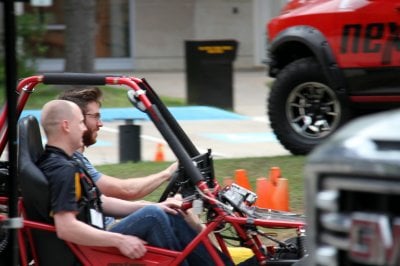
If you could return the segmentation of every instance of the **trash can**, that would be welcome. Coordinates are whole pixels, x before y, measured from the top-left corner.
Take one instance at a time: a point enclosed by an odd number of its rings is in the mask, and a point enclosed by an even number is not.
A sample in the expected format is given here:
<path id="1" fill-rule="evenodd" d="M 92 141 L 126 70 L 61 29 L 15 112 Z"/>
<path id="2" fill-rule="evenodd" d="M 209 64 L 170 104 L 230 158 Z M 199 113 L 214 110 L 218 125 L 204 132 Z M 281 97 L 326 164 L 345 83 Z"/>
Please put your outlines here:
<path id="1" fill-rule="evenodd" d="M 186 72 L 187 98 L 188 104 L 201 105 L 208 105 L 228 109 L 233 109 L 233 62 L 236 57 L 238 42 L 234 40 L 205 40 L 201 41 L 191 40 L 187 40 L 185 44 Z"/>
<path id="2" fill-rule="evenodd" d="M 141 161 L 141 148 L 140 137 L 141 131 L 139 125 L 135 125 L 133 119 L 125 119 L 125 124 L 119 126 L 119 159 L 121 163 L 131 161 L 136 162 Z"/>

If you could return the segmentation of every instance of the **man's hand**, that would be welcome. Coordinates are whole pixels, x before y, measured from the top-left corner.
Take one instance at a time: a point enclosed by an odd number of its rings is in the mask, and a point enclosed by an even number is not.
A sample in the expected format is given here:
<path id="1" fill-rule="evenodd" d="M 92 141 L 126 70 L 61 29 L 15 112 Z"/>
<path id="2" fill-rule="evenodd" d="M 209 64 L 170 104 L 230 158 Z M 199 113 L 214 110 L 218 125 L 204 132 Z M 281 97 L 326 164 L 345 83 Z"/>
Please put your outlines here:
<path id="1" fill-rule="evenodd" d="M 135 259 L 143 257 L 147 251 L 146 247 L 145 246 L 146 242 L 142 240 L 137 237 L 128 235 L 122 235 L 122 240 L 117 246 L 120 252 L 124 255 L 132 259 Z"/>
<path id="2" fill-rule="evenodd" d="M 168 181 L 171 179 L 171 178 L 173 174 L 178 168 L 178 162 L 173 162 L 175 163 L 172 163 L 169 167 L 164 170 L 166 175 L 167 176 L 169 177 L 165 180 Z"/>
<path id="3" fill-rule="evenodd" d="M 192 209 L 189 209 L 185 211 L 184 211 L 180 209 L 178 211 L 189 225 L 192 228 L 197 232 L 201 232 L 205 227 L 202 223 L 202 222 L 198 216 L 192 212 Z"/>
<path id="4" fill-rule="evenodd" d="M 182 202 L 182 197 L 176 196 L 172 198 L 171 197 L 160 203 L 157 203 L 157 205 L 161 207 L 165 212 L 172 214 L 178 214 L 178 213 L 177 209 L 181 208 L 183 201 Z"/>

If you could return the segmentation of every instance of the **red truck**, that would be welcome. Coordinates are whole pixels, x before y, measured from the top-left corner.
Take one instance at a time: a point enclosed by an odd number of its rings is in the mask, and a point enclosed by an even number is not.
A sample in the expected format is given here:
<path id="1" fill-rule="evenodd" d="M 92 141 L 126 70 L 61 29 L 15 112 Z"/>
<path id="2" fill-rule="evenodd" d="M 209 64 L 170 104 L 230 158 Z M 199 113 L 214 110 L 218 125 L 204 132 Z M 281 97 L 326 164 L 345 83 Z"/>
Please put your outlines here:
<path id="1" fill-rule="evenodd" d="M 267 109 L 272 129 L 283 146 L 293 154 L 299 155 L 308 153 L 350 119 L 363 114 L 400 106 L 400 0 L 290 0 L 281 13 L 267 24 L 268 46 L 268 74 L 275 79 L 271 88 L 267 102 Z"/>

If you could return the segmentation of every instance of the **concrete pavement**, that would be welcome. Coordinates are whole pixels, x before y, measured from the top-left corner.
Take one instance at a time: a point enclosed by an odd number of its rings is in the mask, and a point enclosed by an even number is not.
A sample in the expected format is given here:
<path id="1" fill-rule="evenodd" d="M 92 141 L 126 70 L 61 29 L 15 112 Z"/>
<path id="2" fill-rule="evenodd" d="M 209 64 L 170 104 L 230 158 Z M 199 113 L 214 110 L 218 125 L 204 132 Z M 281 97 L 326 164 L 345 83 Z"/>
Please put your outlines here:
<path id="1" fill-rule="evenodd" d="M 250 71 L 234 71 L 234 113 L 246 118 L 238 119 L 222 117 L 218 119 L 209 120 L 205 118 L 192 120 L 177 120 L 201 153 L 211 147 L 215 158 L 234 158 L 285 155 L 290 154 L 277 141 L 269 126 L 265 110 L 269 79 L 264 68 Z M 99 134 L 98 143 L 87 149 L 86 154 L 94 164 L 119 163 L 118 128 L 123 122 L 113 121 L 115 122 L 105 122 L 103 127 Z M 146 72 L 132 74 L 137 77 L 146 79 L 159 95 L 182 98 L 186 98 L 185 72 Z M 164 142 L 160 134 L 152 123 L 148 121 L 139 121 L 135 123 L 141 125 L 141 160 L 153 160 L 157 145 Z M 167 161 L 174 161 L 175 157 L 166 143 L 163 148 Z"/>

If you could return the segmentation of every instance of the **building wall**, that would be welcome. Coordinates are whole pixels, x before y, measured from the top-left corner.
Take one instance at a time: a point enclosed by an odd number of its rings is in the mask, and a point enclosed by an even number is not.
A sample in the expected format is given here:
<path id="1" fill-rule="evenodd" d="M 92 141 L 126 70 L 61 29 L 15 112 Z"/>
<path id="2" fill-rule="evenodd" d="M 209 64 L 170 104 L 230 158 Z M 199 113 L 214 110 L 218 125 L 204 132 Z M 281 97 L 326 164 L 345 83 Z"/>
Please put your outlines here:
<path id="1" fill-rule="evenodd" d="M 130 38 L 129 45 L 131 53 L 130 57 L 110 58 L 96 58 L 96 71 L 134 71 L 157 70 L 183 70 L 185 59 L 184 44 L 185 40 L 234 39 L 238 41 L 239 45 L 237 58 L 234 63 L 234 68 L 252 68 L 262 66 L 265 59 L 267 47 L 265 29 L 266 22 L 277 14 L 287 0 L 167 0 L 129 0 L 130 5 L 129 10 L 130 17 L 129 28 Z M 39 71 L 63 71 L 63 59 L 45 59 L 39 61 Z"/>
<path id="2" fill-rule="evenodd" d="M 239 46 L 237 58 L 234 63 L 235 68 L 250 68 L 262 66 L 266 56 L 267 45 L 265 28 L 266 24 L 272 17 L 277 15 L 282 7 L 287 1 L 283 0 L 266 1 L 262 0 L 138 0 L 134 0 L 134 14 L 135 35 L 133 39 L 134 53 L 133 51 L 134 68 L 138 70 L 171 69 L 183 70 L 185 57 L 184 50 L 184 40 L 233 39 L 239 41 Z"/>
<path id="3" fill-rule="evenodd" d="M 193 37 L 193 27 L 194 8 L 195 0 L 170 0 L 166 1 L 160 0 L 136 0 L 134 7 L 134 22 L 135 28 L 134 32 L 133 45 L 134 69 L 139 70 L 170 69 L 182 69 L 183 65 L 183 40 L 188 39 Z"/>
<path id="4" fill-rule="evenodd" d="M 135 18 L 134 61 L 135 68 L 143 70 L 148 69 L 183 69 L 185 56 L 184 48 L 185 40 L 204 40 L 233 39 L 239 41 L 239 52 L 235 65 L 239 67 L 250 67 L 253 63 L 253 37 L 252 0 L 171 0 L 167 1 L 161 0 L 135 0 Z"/>
<path id="5" fill-rule="evenodd" d="M 252 29 L 253 25 L 252 1 L 232 0 L 221 0 L 217 1 L 209 0 L 204 0 L 202 1 L 196 1 L 196 10 L 194 20 L 195 25 L 194 30 L 194 39 L 233 39 L 239 42 L 238 55 L 234 65 L 237 67 L 248 67 L 252 65 L 253 47 L 252 48 L 253 38 L 253 33 Z"/>

